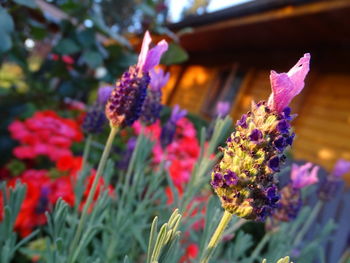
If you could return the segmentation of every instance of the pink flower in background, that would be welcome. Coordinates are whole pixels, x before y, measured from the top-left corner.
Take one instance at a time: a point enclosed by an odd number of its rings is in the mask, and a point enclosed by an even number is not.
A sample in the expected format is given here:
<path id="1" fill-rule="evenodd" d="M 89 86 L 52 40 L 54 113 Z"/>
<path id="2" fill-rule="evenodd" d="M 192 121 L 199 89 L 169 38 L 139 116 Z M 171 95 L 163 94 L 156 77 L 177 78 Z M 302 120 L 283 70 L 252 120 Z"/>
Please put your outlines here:
<path id="1" fill-rule="evenodd" d="M 349 172 L 350 172 L 350 161 L 347 161 L 343 159 L 339 159 L 336 163 L 333 169 L 332 175 L 335 177 L 339 178 L 343 176 L 345 174 Z"/>
<path id="2" fill-rule="evenodd" d="M 297 63 L 295 66 L 290 69 L 288 73 L 278 73 L 274 71 L 271 71 L 270 78 L 272 93 L 269 98 L 268 105 L 270 109 L 278 112 L 282 112 L 289 104 L 294 97 L 299 94 L 304 87 L 304 80 L 308 72 L 309 72 L 310 54 L 306 53 Z"/>
<path id="3" fill-rule="evenodd" d="M 199 252 L 199 248 L 197 244 L 193 243 L 192 243 L 188 245 L 185 251 L 185 253 L 180 260 L 180 263 L 189 263 L 197 257 Z"/>
<path id="4" fill-rule="evenodd" d="M 299 166 L 295 164 L 292 164 L 291 176 L 293 189 L 294 188 L 299 189 L 306 187 L 315 183 L 319 181 L 317 176 L 319 168 L 319 166 L 314 165 L 310 162 L 303 165 Z"/>

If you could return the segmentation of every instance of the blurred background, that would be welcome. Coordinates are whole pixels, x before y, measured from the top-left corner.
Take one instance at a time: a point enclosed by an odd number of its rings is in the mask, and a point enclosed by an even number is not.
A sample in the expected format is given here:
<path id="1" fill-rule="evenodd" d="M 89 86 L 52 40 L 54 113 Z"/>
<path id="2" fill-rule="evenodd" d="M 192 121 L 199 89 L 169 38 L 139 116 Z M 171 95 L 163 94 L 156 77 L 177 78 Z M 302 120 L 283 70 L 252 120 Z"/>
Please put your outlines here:
<path id="1" fill-rule="evenodd" d="M 170 106 L 177 104 L 208 122 L 215 114 L 216 105 L 220 101 L 230 102 L 230 111 L 234 120 L 248 109 L 251 100 L 259 101 L 267 98 L 270 92 L 269 70 L 287 71 L 303 53 L 310 52 L 312 56 L 311 70 L 306 82 L 306 87 L 293 103 L 293 110 L 300 115 L 295 121 L 295 127 L 298 137 L 293 148 L 295 158 L 311 161 L 330 170 L 338 158 L 350 159 L 350 81 L 349 62 L 350 29 L 347 22 L 350 11 L 350 1 L 344 0 L 323 1 L 309 0 L 258 0 L 254 1 L 194 0 L 98 0 L 90 1 L 54 0 L 1 1 L 0 13 L 1 64 L 0 77 L 1 111 L 3 115 L 1 144 L 2 152 L 13 147 L 6 134 L 7 126 L 14 116 L 28 116 L 38 108 L 58 106 L 68 100 L 78 100 L 86 102 L 94 96 L 94 92 L 101 83 L 112 83 L 127 67 L 135 62 L 143 32 L 148 29 L 158 38 L 166 38 L 172 43 L 162 62 L 172 77 L 163 92 L 163 102 Z M 6 162 L 5 155 L 1 162 Z"/>

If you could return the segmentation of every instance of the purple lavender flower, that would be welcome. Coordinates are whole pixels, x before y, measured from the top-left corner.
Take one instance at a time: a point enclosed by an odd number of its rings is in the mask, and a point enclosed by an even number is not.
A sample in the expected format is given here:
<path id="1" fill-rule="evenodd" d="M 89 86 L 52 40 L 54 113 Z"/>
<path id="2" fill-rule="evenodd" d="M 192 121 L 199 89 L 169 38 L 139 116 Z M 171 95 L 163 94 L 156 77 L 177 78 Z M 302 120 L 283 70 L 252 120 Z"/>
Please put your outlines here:
<path id="1" fill-rule="evenodd" d="M 98 104 L 105 106 L 110 96 L 113 89 L 113 87 L 109 85 L 106 85 L 99 88 L 97 94 L 98 92 L 98 98 L 97 100 Z"/>
<path id="2" fill-rule="evenodd" d="M 240 120 L 236 122 L 236 129 L 226 141 L 227 146 L 223 150 L 224 155 L 220 163 L 216 165 L 212 173 L 212 179 L 211 183 L 220 199 L 223 207 L 226 211 L 244 218 L 262 221 L 273 213 L 278 208 L 279 204 L 280 194 L 278 190 L 278 181 L 275 175 L 280 169 L 286 158 L 284 154 L 287 147 L 291 145 L 295 136 L 291 129 L 290 123 L 293 118 L 291 111 L 288 105 L 292 99 L 301 91 L 304 86 L 304 79 L 309 69 L 310 54 L 305 54 L 303 58 L 287 73 L 278 74 L 272 70 L 270 78 L 271 78 L 272 91 L 268 103 L 263 101 L 256 103 L 252 103 L 251 111 L 243 115 Z M 224 178 L 229 174 L 234 174 L 236 177 L 228 178 Z"/>
<path id="3" fill-rule="evenodd" d="M 138 119 L 141 113 L 142 107 L 146 97 L 147 92 L 147 88 L 150 83 L 149 71 L 158 64 L 163 53 L 167 50 L 168 46 L 165 40 L 160 41 L 155 47 L 149 50 L 149 46 L 151 42 L 151 38 L 147 30 L 143 40 L 142 46 L 137 65 L 131 66 L 128 71 L 124 72 L 121 78 L 117 81 L 116 86 L 108 100 L 106 107 L 106 114 L 112 126 L 119 127 L 130 126 Z"/>
<path id="4" fill-rule="evenodd" d="M 301 192 L 299 188 L 295 188 L 291 185 L 293 184 L 288 184 L 288 185 L 281 189 L 281 199 L 278 207 L 274 212 L 272 217 L 280 221 L 288 222 L 296 218 L 299 213 L 302 206 Z"/>
<path id="5" fill-rule="evenodd" d="M 293 188 L 298 189 L 300 189 L 316 183 L 317 181 L 318 183 L 318 179 L 317 175 L 319 170 L 319 166 L 313 166 L 313 164 L 309 162 L 303 165 L 299 166 L 295 164 L 292 164 L 291 176 L 292 184 Z"/>
<path id="6" fill-rule="evenodd" d="M 236 124 L 237 126 L 241 126 L 243 128 L 247 128 L 247 124 L 246 122 L 247 118 L 247 114 L 243 114 L 240 120 L 238 120 Z"/>
<path id="7" fill-rule="evenodd" d="M 290 69 L 288 73 L 278 73 L 271 70 L 270 79 L 272 89 L 272 93 L 269 98 L 267 106 L 274 111 L 281 112 L 287 108 L 293 98 L 301 92 L 304 87 L 304 80 L 309 70 L 310 58 L 310 54 L 306 53 L 297 63 L 295 66 Z"/>
<path id="8" fill-rule="evenodd" d="M 162 147 L 164 148 L 172 142 L 174 138 L 176 131 L 176 126 L 177 122 L 187 114 L 187 110 L 181 110 L 179 106 L 175 105 L 172 111 L 170 118 L 166 124 L 163 127 L 161 131 L 160 140 Z"/>
<path id="9" fill-rule="evenodd" d="M 281 200 L 277 209 L 273 214 L 273 216 L 276 220 L 288 222 L 296 218 L 301 208 L 302 204 L 301 193 L 301 189 L 309 186 L 318 182 L 317 174 L 320 167 L 312 164 L 313 163 L 306 163 L 306 164 L 299 166 L 295 164 L 292 164 L 291 174 L 290 172 L 291 181 L 286 186 L 282 188 L 281 193 Z"/>
<path id="10" fill-rule="evenodd" d="M 141 114 L 140 118 L 143 123 L 147 125 L 153 124 L 159 117 L 160 113 L 162 109 L 161 100 L 162 92 L 161 90 L 165 85 L 169 79 L 170 75 L 168 72 L 166 75 L 160 67 L 157 72 L 154 68 L 149 72 L 151 79 L 150 84 L 147 90 L 147 95 L 143 105 Z"/>
<path id="11" fill-rule="evenodd" d="M 223 118 L 224 117 L 229 113 L 230 109 L 230 103 L 228 102 L 223 101 L 219 101 L 216 107 L 216 114 L 219 118 Z"/>
<path id="12" fill-rule="evenodd" d="M 343 176 L 345 174 L 349 172 L 350 172 L 350 161 L 347 161 L 343 159 L 339 159 L 336 163 L 332 172 L 332 175 L 335 177 L 339 178 Z"/>
<path id="13" fill-rule="evenodd" d="M 104 112 L 104 108 L 110 95 L 112 91 L 112 87 L 110 86 L 102 86 L 98 91 L 98 97 L 95 103 L 91 106 L 89 108 L 86 115 L 85 116 L 82 124 L 82 128 L 85 133 L 93 134 L 97 134 L 103 131 L 104 126 L 107 122 L 107 120 L 106 116 Z"/>
<path id="14" fill-rule="evenodd" d="M 338 160 L 333 169 L 332 173 L 331 173 L 322 181 L 318 190 L 320 200 L 326 201 L 330 200 L 333 196 L 335 196 L 337 192 L 341 190 L 344 186 L 343 175 L 350 171 L 350 162 L 349 162 L 345 160 L 342 159 Z"/>
<path id="15" fill-rule="evenodd" d="M 123 151 L 121 160 L 119 161 L 117 165 L 119 169 L 123 170 L 127 170 L 130 161 L 132 156 L 132 154 L 136 146 L 137 140 L 137 138 L 135 137 L 131 137 L 128 141 L 126 145 L 126 149 Z"/>

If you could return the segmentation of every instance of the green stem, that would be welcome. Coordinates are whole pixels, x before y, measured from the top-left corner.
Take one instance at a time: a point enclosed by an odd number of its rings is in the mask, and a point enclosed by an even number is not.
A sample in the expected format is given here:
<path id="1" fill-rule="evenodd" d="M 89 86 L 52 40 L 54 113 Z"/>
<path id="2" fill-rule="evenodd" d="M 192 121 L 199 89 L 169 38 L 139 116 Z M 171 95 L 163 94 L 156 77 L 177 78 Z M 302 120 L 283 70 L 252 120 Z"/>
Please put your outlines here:
<path id="1" fill-rule="evenodd" d="M 88 163 L 88 159 L 90 151 L 92 140 L 92 134 L 89 134 L 87 137 L 86 142 L 84 147 L 83 156 L 82 164 L 81 169 L 81 173 L 83 172 L 85 168 L 87 163 Z"/>
<path id="2" fill-rule="evenodd" d="M 222 237 L 222 235 L 224 231 L 231 219 L 233 215 L 230 213 L 226 211 L 225 211 L 218 226 L 217 227 L 212 237 L 211 238 L 209 243 L 206 249 L 200 262 L 201 263 L 208 263 L 211 256 L 213 255 L 214 251 Z"/>
<path id="3" fill-rule="evenodd" d="M 307 232 L 322 208 L 323 206 L 323 201 L 319 200 L 316 205 L 313 209 L 310 215 L 300 231 L 299 232 L 295 239 L 293 243 L 293 247 L 297 246 L 300 243 L 304 236 Z"/>
<path id="4" fill-rule="evenodd" d="M 261 251 L 269 240 L 271 236 L 271 233 L 266 233 L 268 234 L 265 234 L 263 238 L 259 243 L 252 253 L 247 262 L 253 263 L 256 258 L 260 253 Z"/>
<path id="5" fill-rule="evenodd" d="M 78 226 L 71 246 L 70 253 L 69 261 L 67 262 L 74 262 L 75 259 L 71 257 L 75 251 L 76 247 L 77 247 L 88 215 L 88 210 L 91 205 L 93 198 L 95 194 L 99 179 L 103 173 L 106 164 L 111 148 L 113 141 L 117 132 L 118 132 L 118 128 L 112 127 L 111 128 L 110 133 L 105 146 L 103 153 L 101 157 L 95 177 L 91 188 L 88 195 L 87 200 L 84 206 Z"/>

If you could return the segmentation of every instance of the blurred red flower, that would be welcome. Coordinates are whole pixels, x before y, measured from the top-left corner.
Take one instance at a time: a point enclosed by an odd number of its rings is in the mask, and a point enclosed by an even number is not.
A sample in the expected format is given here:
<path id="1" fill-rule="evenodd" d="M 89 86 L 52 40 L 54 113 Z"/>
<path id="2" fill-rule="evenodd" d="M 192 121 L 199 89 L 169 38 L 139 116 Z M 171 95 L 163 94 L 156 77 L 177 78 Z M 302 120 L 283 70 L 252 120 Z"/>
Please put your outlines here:
<path id="1" fill-rule="evenodd" d="M 20 145 L 14 148 L 13 153 L 18 159 L 32 159 L 40 155 L 47 155 L 53 162 L 64 156 L 73 156 L 70 148 L 74 142 L 78 142 L 83 139 L 83 135 L 78 124 L 74 121 L 70 119 L 60 117 L 53 111 L 48 110 L 46 111 L 41 111 L 37 112 L 31 117 L 22 122 L 17 120 L 10 124 L 9 129 L 12 138 L 19 141 Z"/>

